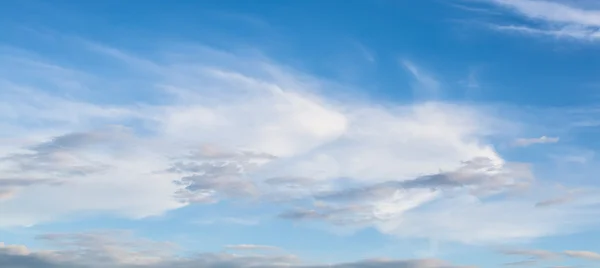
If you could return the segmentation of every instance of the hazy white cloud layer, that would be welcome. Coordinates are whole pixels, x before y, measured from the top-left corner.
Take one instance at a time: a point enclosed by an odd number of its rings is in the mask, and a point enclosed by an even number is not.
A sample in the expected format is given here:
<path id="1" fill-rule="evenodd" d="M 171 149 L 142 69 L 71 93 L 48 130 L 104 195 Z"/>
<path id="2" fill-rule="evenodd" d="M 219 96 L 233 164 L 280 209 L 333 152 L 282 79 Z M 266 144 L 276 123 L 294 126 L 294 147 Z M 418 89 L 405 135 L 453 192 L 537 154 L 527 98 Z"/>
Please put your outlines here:
<path id="1" fill-rule="evenodd" d="M 494 137 L 515 137 L 521 125 L 480 106 L 435 102 L 383 106 L 338 96 L 336 92 L 346 87 L 274 63 L 264 58 L 232 54 L 203 47 L 185 47 L 140 57 L 112 48 L 85 42 L 86 52 L 113 63 L 108 69 L 91 64 L 76 71 L 55 65 L 52 59 L 25 56 L 0 72 L 0 203 L 0 227 L 25 226 L 96 213 L 138 218 L 157 215 L 192 204 L 207 205 L 226 200 L 235 201 L 276 202 L 282 208 L 280 218 L 301 221 L 320 221 L 352 228 L 375 227 L 383 233 L 404 237 L 426 238 L 473 243 L 491 243 L 534 238 L 575 231 L 597 223 L 597 199 L 585 196 L 559 206 L 535 206 L 538 201 L 554 197 L 528 193 L 531 186 L 544 187 L 544 183 L 537 183 L 529 164 L 506 161 L 489 141 Z M 437 87 L 437 82 L 408 63 L 407 67 L 421 83 Z M 131 102 L 111 99 L 110 91 L 133 97 Z M 98 87 L 107 88 L 106 95 L 90 97 L 87 93 Z M 19 79 L 11 73 L 17 69 L 29 79 Z M 405 264 L 399 267 L 439 267 L 435 266 Z"/>

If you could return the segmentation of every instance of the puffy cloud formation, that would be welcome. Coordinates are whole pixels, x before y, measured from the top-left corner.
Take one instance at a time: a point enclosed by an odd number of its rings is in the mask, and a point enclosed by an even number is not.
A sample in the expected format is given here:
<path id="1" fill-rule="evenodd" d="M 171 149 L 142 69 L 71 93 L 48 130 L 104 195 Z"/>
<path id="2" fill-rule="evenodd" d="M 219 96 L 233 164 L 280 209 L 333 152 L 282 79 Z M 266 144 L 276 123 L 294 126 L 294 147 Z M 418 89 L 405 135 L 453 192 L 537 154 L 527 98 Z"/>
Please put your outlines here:
<path id="1" fill-rule="evenodd" d="M 493 109 L 473 105 L 433 102 L 396 105 L 381 105 L 346 97 L 340 93 L 350 87 L 314 77 L 258 57 L 226 53 L 203 47 L 190 47 L 138 57 L 116 49 L 83 42 L 83 51 L 110 63 L 109 70 L 90 63 L 76 70 L 54 65 L 51 59 L 20 60 L 2 56 L 11 67 L 0 73 L 0 145 L 0 209 L 6 217 L 0 218 L 0 227 L 33 225 L 80 213 L 106 213 L 129 218 L 140 218 L 160 214 L 192 204 L 205 205 L 223 201 L 275 202 L 284 210 L 280 217 L 293 220 L 317 220 L 356 228 L 372 226 L 384 233 L 405 237 L 430 238 L 475 243 L 525 239 L 571 231 L 593 222 L 594 210 L 573 201 L 568 206 L 536 208 L 537 198 L 520 195 L 536 182 L 528 164 L 505 161 L 489 141 L 491 137 L 503 137 L 519 127 L 508 118 L 501 118 Z M 106 96 L 87 96 L 84 89 L 103 88 Z M 132 96 L 132 100 L 112 99 L 110 93 L 120 91 Z M 19 77 L 9 71 L 16 68 L 23 72 Z M 504 217 L 509 210 L 512 217 Z"/>

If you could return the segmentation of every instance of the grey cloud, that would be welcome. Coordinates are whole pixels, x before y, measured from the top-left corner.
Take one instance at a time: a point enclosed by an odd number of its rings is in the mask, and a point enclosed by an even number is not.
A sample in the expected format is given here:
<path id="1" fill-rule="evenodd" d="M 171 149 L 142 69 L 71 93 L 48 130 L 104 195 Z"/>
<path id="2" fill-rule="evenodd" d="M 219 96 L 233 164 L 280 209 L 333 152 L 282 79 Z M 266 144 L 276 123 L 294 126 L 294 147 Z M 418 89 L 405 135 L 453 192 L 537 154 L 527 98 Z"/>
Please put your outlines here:
<path id="1" fill-rule="evenodd" d="M 567 250 L 569 251 L 564 251 L 564 254 L 569 257 L 576 258 L 585 259 L 589 260 L 600 261 L 600 253 L 588 251 L 581 251 Z"/>
<path id="2" fill-rule="evenodd" d="M 200 148 L 196 150 L 191 151 L 186 157 L 186 159 L 199 160 L 230 160 L 235 159 L 239 161 L 248 160 L 264 159 L 267 160 L 276 159 L 277 157 L 271 154 L 261 152 L 247 151 L 234 151 L 214 146 L 209 145 L 205 145 Z"/>
<path id="3" fill-rule="evenodd" d="M 537 264 L 537 260 L 522 260 L 524 261 L 511 262 L 503 264 L 505 266 L 531 266 Z"/>
<path id="4" fill-rule="evenodd" d="M 534 250 L 501 250 L 500 253 L 507 255 L 513 255 L 529 257 L 530 259 L 516 262 L 508 263 L 504 265 L 510 266 L 531 265 L 535 264 L 539 261 L 557 259 L 565 256 L 569 257 L 594 261 L 600 261 L 600 253 L 589 251 L 585 251 L 567 250 L 563 252 L 555 252 L 544 250 Z M 562 267 L 575 267 L 573 266 L 554 266 L 555 268 Z"/>
<path id="5" fill-rule="evenodd" d="M 476 266 L 458 266 L 439 260 L 432 259 L 410 260 L 369 260 L 350 263 L 319 265 L 302 265 L 299 259 L 293 255 L 271 256 L 243 256 L 227 254 L 200 254 L 190 258 L 182 259 L 165 260 L 158 263 L 137 265 L 113 263 L 108 266 L 104 266 L 93 263 L 84 264 L 54 260 L 50 257 L 40 254 L 18 255 L 13 255 L 0 251 L 0 266 L 8 268 L 95 268 L 103 267 L 124 268 L 231 268 L 281 268 L 285 267 L 306 268 L 410 268 L 473 268 Z"/>
<path id="6" fill-rule="evenodd" d="M 102 130 L 86 132 L 71 133 L 55 137 L 49 141 L 25 148 L 29 152 L 25 153 L 13 154 L 0 158 L 0 161 L 6 162 L 12 165 L 12 169 L 6 170 L 12 173 L 41 172 L 49 176 L 62 177 L 84 176 L 93 173 L 97 173 L 109 167 L 103 164 L 88 160 L 77 153 L 87 149 L 110 150 L 119 148 L 120 142 L 124 141 L 128 133 L 125 127 L 112 126 Z"/>
<path id="7" fill-rule="evenodd" d="M 27 177 L 19 178 L 0 178 L 0 200 L 5 199 L 9 199 L 16 195 L 19 189 L 30 186 L 39 185 L 44 185 L 57 186 L 62 184 L 64 182 L 57 180 L 51 179 L 47 179 L 25 178 Z"/>
<path id="8" fill-rule="evenodd" d="M 405 189 L 405 183 L 401 182 L 387 182 L 374 185 L 358 188 L 343 190 L 335 192 L 328 193 L 324 193 L 316 194 L 316 198 L 321 200 L 332 201 L 346 202 L 351 201 L 357 201 L 359 202 L 369 200 L 375 200 L 382 199 L 386 198 L 390 196 L 396 191 L 400 189 Z"/>
<path id="9" fill-rule="evenodd" d="M 112 139 L 111 135 L 109 133 L 97 132 L 83 132 L 79 133 L 72 133 L 60 136 L 54 138 L 50 141 L 46 142 L 30 147 L 30 150 L 43 154 L 66 150 L 74 150 L 82 148 Z"/>
<path id="10" fill-rule="evenodd" d="M 258 194 L 258 189 L 254 183 L 244 179 L 239 165 L 233 163 L 217 164 L 204 163 L 200 165 L 194 165 L 193 171 L 199 174 L 183 177 L 174 183 L 185 187 L 177 193 L 177 197 L 186 202 L 211 202 L 220 196 L 231 198 L 250 197 Z"/>
<path id="11" fill-rule="evenodd" d="M 265 161 L 269 161 L 277 157 L 265 153 L 245 151 L 229 151 L 219 148 L 211 146 L 204 146 L 200 149 L 194 151 L 180 159 L 177 159 L 165 172 L 187 175 L 173 182 L 182 187 L 176 194 L 176 197 L 183 202 L 193 202 L 198 203 L 217 202 L 221 197 L 230 198 L 241 198 L 258 196 L 260 192 L 257 185 L 244 175 L 258 165 L 256 162 Z"/>
<path id="12" fill-rule="evenodd" d="M 541 259 L 550 259 L 560 257 L 560 254 L 554 252 L 543 250 L 502 250 L 501 253 L 507 255 L 512 255 L 527 256 L 532 258 Z"/>
<path id="13" fill-rule="evenodd" d="M 60 181 L 49 179 L 38 179 L 18 178 L 0 178 L 0 188 L 5 187 L 22 187 L 34 185 L 39 184 L 45 184 L 56 185 L 61 183 Z"/>
<path id="14" fill-rule="evenodd" d="M 570 202 L 573 198 L 570 196 L 564 196 L 560 197 L 544 200 L 537 202 L 535 206 L 538 207 L 546 207 L 551 206 L 564 204 Z"/>
<path id="15" fill-rule="evenodd" d="M 314 199 L 325 203 L 310 209 L 298 209 L 279 214 L 280 218 L 295 220 L 318 220 L 327 221 L 339 225 L 372 223 L 383 220 L 389 216 L 377 214 L 377 202 L 393 199 L 396 194 L 411 196 L 416 195 L 426 195 L 428 191 L 443 191 L 448 192 L 465 189 L 475 196 L 482 196 L 524 189 L 533 181 L 533 176 L 530 171 L 529 166 L 517 163 L 508 163 L 498 164 L 487 158 L 477 158 L 470 161 L 465 161 L 461 167 L 454 171 L 423 176 L 412 180 L 404 181 L 392 181 L 337 191 L 321 192 L 313 194 Z M 408 211 L 413 207 L 407 207 Z"/>
<path id="16" fill-rule="evenodd" d="M 568 203 L 573 201 L 576 199 L 581 197 L 581 196 L 577 194 L 584 194 L 589 191 L 585 189 L 565 189 L 565 193 L 556 197 L 543 200 L 536 203 L 536 207 L 546 207 L 560 205 Z"/>
<path id="17" fill-rule="evenodd" d="M 326 206 L 321 206 L 314 209 L 298 209 L 285 212 L 280 214 L 279 217 L 284 219 L 304 221 L 317 220 L 327 221 L 337 225 L 348 225 L 363 224 L 379 220 L 373 212 L 373 207 L 364 205 L 362 206 L 344 206 L 340 207 Z"/>
<path id="18" fill-rule="evenodd" d="M 0 267 L 11 268 L 84 268 L 84 267 L 71 264 L 63 263 L 57 263 L 47 259 L 41 256 L 37 256 L 36 254 L 24 255 L 14 255 L 6 253 L 7 252 L 0 251 Z"/>
<path id="19" fill-rule="evenodd" d="M 100 172 L 110 167 L 104 164 L 95 162 L 87 159 L 79 153 L 83 150 L 95 147 L 100 150 L 109 150 L 111 146 L 116 146 L 113 142 L 121 140 L 127 135 L 126 129 L 119 127 L 109 127 L 102 130 L 89 132 L 71 133 L 56 137 L 48 141 L 24 148 L 27 152 L 0 156 L 1 167 L 0 172 L 0 199 L 7 199 L 15 194 L 22 188 L 40 185 L 58 186 L 66 182 L 67 178 L 72 177 L 83 176 Z M 3 175 L 10 174 L 10 176 Z"/>
<path id="20" fill-rule="evenodd" d="M 464 162 L 464 165 L 455 171 L 423 176 L 412 180 L 404 181 L 391 181 L 369 186 L 330 193 L 318 194 L 316 198 L 330 201 L 375 200 L 388 197 L 398 190 L 407 189 L 415 189 L 422 188 L 435 190 L 442 189 L 449 189 L 463 187 L 469 187 L 474 194 L 486 194 L 516 189 L 520 189 L 527 186 L 532 182 L 533 178 L 528 166 L 521 164 L 505 164 L 500 168 L 489 159 L 485 158 L 477 158 L 472 160 Z"/>

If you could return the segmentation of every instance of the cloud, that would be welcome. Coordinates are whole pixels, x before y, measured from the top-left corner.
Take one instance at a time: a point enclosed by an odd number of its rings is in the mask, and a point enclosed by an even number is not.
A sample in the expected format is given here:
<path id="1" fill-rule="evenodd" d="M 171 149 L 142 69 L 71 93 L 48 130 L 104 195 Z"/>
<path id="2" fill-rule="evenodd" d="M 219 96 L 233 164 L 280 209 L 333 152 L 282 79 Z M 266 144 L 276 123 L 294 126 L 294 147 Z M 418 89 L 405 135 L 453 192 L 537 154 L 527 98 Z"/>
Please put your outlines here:
<path id="1" fill-rule="evenodd" d="M 252 218 L 227 217 L 222 217 L 224 218 L 207 219 L 197 220 L 192 223 L 203 225 L 221 224 L 238 225 L 242 225 L 249 226 L 258 225 L 260 222 L 260 220 Z"/>
<path id="2" fill-rule="evenodd" d="M 600 11 L 582 7 L 578 7 L 563 3 L 551 1 L 517 0 L 489 0 L 489 2 L 506 8 L 520 15 L 545 24 L 540 25 L 497 25 L 493 27 L 499 30 L 512 31 L 534 35 L 543 35 L 557 37 L 565 37 L 584 40 L 596 40 L 600 35 L 597 28 L 600 24 Z"/>
<path id="3" fill-rule="evenodd" d="M 554 252 L 543 250 L 502 250 L 501 253 L 507 255 L 516 255 L 529 257 L 537 259 L 552 259 L 560 257 L 560 254 Z"/>
<path id="4" fill-rule="evenodd" d="M 584 259 L 591 260 L 600 261 L 600 253 L 593 252 L 589 251 L 578 251 L 568 250 L 570 251 L 565 251 L 564 254 L 570 257 Z"/>
<path id="5" fill-rule="evenodd" d="M 435 239 L 439 241 L 456 241 L 469 244 L 492 244 L 525 241 L 541 237 L 576 232 L 582 228 L 594 228 L 595 223 L 589 223 L 597 213 L 594 204 L 598 204 L 597 199 L 589 196 L 558 206 L 549 206 L 542 209 L 536 206 L 537 200 L 524 197 L 520 188 L 507 188 L 478 197 L 464 185 L 447 188 L 417 188 L 407 189 L 394 187 L 390 188 L 380 187 L 350 190 L 341 194 L 327 195 L 311 206 L 302 207 L 290 210 L 279 216 L 283 218 L 302 222 L 323 221 L 339 226 L 357 228 L 374 227 L 382 233 L 403 238 L 414 238 Z M 501 216 L 510 211 L 511 217 Z M 501 197 L 507 196 L 516 196 L 509 199 Z"/>
<path id="6" fill-rule="evenodd" d="M 525 34 L 533 35 L 546 36 L 558 38 L 571 38 L 575 39 L 588 40 L 592 41 L 600 37 L 600 32 L 596 32 L 596 30 L 590 30 L 585 28 L 579 27 L 565 27 L 557 29 L 540 29 L 526 26 L 518 25 L 496 25 L 492 27 L 497 30 L 504 31 L 510 31 Z"/>
<path id="7" fill-rule="evenodd" d="M 558 259 L 564 256 L 581 259 L 596 261 L 600 261 L 600 254 L 595 252 L 589 251 L 584 251 L 566 250 L 562 252 L 555 252 L 543 250 L 535 250 L 500 250 L 500 253 L 507 255 L 513 255 L 529 257 L 528 260 L 510 263 L 507 265 L 525 265 L 534 264 L 540 261 L 545 261 Z"/>
<path id="8" fill-rule="evenodd" d="M 503 264 L 505 266 L 531 266 L 537 263 L 537 261 L 535 260 L 522 260 L 524 261 L 511 262 Z"/>
<path id="9" fill-rule="evenodd" d="M 480 88 L 480 83 L 477 76 L 478 75 L 478 71 L 477 69 L 473 69 L 471 70 L 470 70 L 466 79 L 466 81 L 463 81 L 463 83 L 467 88 L 472 89 L 476 89 Z"/>
<path id="10" fill-rule="evenodd" d="M 600 12 L 595 10 L 587 10 L 578 8 L 557 2 L 537 0 L 492 0 L 494 3 L 511 8 L 520 13 L 529 17 L 542 20 L 560 23 L 575 24 L 593 26 L 600 26 Z"/>
<path id="11" fill-rule="evenodd" d="M 559 142 L 559 138 L 557 137 L 550 137 L 542 136 L 538 138 L 520 138 L 518 139 L 513 143 L 515 146 L 524 147 L 536 144 L 542 144 L 555 143 Z"/>
<path id="12" fill-rule="evenodd" d="M 67 98 L 59 88 L 48 89 L 43 85 L 12 81 L 12 77 L 0 77 L 7 89 L 0 92 L 0 110 L 11 112 L 0 113 L 0 130 L 0 163 L 0 178 L 12 179 L 7 194 L 0 203 L 0 209 L 6 217 L 0 217 L 0 227 L 33 225 L 81 215 L 106 214 L 135 219 L 158 215 L 192 204 L 205 205 L 221 202 L 249 202 L 259 205 L 269 202 L 282 211 L 282 218 L 316 220 L 359 228 L 374 227 L 384 234 L 415 238 L 431 238 L 469 243 L 487 243 L 533 238 L 575 231 L 594 223 L 593 211 L 575 202 L 563 207 L 535 210 L 535 203 L 546 196 L 516 196 L 535 183 L 529 164 L 508 162 L 495 149 L 489 138 L 515 136 L 512 132 L 519 124 L 494 112 L 493 107 L 430 101 L 408 104 L 384 106 L 358 99 L 345 99 L 335 94 L 336 89 L 351 87 L 294 70 L 261 57 L 252 57 L 196 46 L 156 51 L 143 57 L 84 41 L 82 52 L 112 63 L 108 72 L 92 63 L 77 70 L 95 76 L 93 82 L 77 77 L 66 77 L 90 88 L 106 85 L 101 80 L 116 86 L 123 76 L 136 87 L 128 88 L 136 101 L 108 98 L 102 102 L 93 102 L 86 95 Z M 426 84 L 440 86 L 412 64 L 406 67 Z M 45 78 L 45 72 L 36 72 L 28 81 Z M 208 219 L 210 223 L 222 223 L 223 219 Z M 25 72 L 30 66 L 26 64 L 18 67 Z M 59 60 L 37 59 L 52 62 Z"/>
<path id="13" fill-rule="evenodd" d="M 376 59 L 374 53 L 363 44 L 357 41 L 358 42 L 354 42 L 357 49 L 363 56 L 367 61 L 371 63 L 375 63 L 376 61 Z"/>
<path id="14" fill-rule="evenodd" d="M 544 200 L 541 201 L 536 203 L 536 207 L 546 207 L 551 206 L 564 204 L 572 200 L 574 198 L 570 195 L 565 195 L 567 196 L 562 196 Z"/>
<path id="15" fill-rule="evenodd" d="M 405 60 L 401 62 L 405 69 L 412 75 L 416 82 L 413 87 L 414 94 L 418 97 L 429 99 L 438 97 L 440 93 L 440 84 L 435 78 L 418 67 L 413 63 L 409 61 Z"/>
<path id="16" fill-rule="evenodd" d="M 3 189 L 1 190 L 0 191 L 0 200 L 5 199 L 7 199 L 12 198 L 15 194 L 15 190 L 9 189 Z"/>
<path id="17" fill-rule="evenodd" d="M 240 244 L 238 245 L 229 245 L 225 246 L 226 249 L 233 250 L 238 250 L 247 251 L 245 250 L 252 251 L 264 251 L 281 250 L 281 249 L 277 247 L 264 245 L 248 244 Z"/>
<path id="18" fill-rule="evenodd" d="M 311 207 L 293 209 L 280 215 L 284 219 L 303 221 L 323 221 L 342 226 L 374 226 L 384 233 L 404 237 L 412 237 L 456 241 L 467 243 L 484 243 L 534 238 L 557 232 L 565 231 L 572 222 L 560 220 L 562 213 L 571 213 L 575 211 L 540 211 L 535 209 L 533 200 L 493 200 L 493 196 L 524 192 L 533 182 L 533 177 L 527 165 L 515 163 L 495 163 L 487 159 L 475 159 L 466 162 L 458 170 L 419 177 L 412 180 L 392 181 L 335 191 L 326 191 L 314 193 L 314 198 L 319 201 Z M 500 217 L 499 210 L 509 209 L 514 217 Z M 564 226 L 556 229 L 555 224 Z M 585 213 L 595 213 L 591 211 Z"/>
<path id="19" fill-rule="evenodd" d="M 468 266 L 457 266 L 441 260 L 431 259 L 398 260 L 390 259 L 374 259 L 347 263 L 331 264 L 310 264 L 293 255 L 283 253 L 263 255 L 259 254 L 197 253 L 186 256 L 181 256 L 174 253 L 170 243 L 158 242 L 135 237 L 124 231 L 105 231 L 89 233 L 70 233 L 41 235 L 39 239 L 53 243 L 55 247 L 51 250 L 30 250 L 23 246 L 8 245 L 0 244 L 0 266 L 5 267 L 34 268 L 59 267 L 70 268 L 89 268 L 104 267 L 127 268 L 163 268 L 172 267 L 179 268 L 204 267 L 208 268 L 227 267 L 235 268 L 266 267 L 270 268 L 283 267 L 314 268 L 336 267 L 341 268 L 385 268 L 389 267 L 412 268 L 464 268 Z M 265 246 L 247 245 L 238 245 L 233 249 L 265 249 Z"/>
<path id="20" fill-rule="evenodd" d="M 274 64 L 266 60 L 235 55 L 202 47 L 190 48 L 185 59 L 171 53 L 167 63 L 134 56 L 119 50 L 98 45 L 87 45 L 90 51 L 79 51 L 111 59 L 115 68 L 132 77 L 140 86 L 148 91 L 143 95 L 160 94 L 166 96 L 160 104 L 143 101 L 116 105 L 91 103 L 75 98 L 63 98 L 60 91 L 47 91 L 45 87 L 36 84 L 22 85 L 8 77 L 2 77 L 8 86 L 1 94 L 0 108 L 12 113 L 1 113 L 0 122 L 15 129 L 2 135 L 12 138 L 21 138 L 23 142 L 2 142 L 0 175 L 21 178 L 18 191 L 0 205 L 6 216 L 0 220 L 0 226 L 28 225 L 55 220 L 68 214 L 101 212 L 136 218 L 156 215 L 193 203 L 212 203 L 225 199 L 270 198 L 288 196 L 307 197 L 307 192 L 281 184 L 281 178 L 308 178 L 316 189 L 336 187 L 334 182 L 339 178 L 374 183 L 395 179 L 406 179 L 441 169 L 452 170 L 465 160 L 480 156 L 500 160 L 493 148 L 479 141 L 479 137 L 487 135 L 496 119 L 476 107 L 434 102 L 386 108 L 358 101 L 341 102 L 319 90 L 334 84 Z M 89 72 L 99 80 L 119 80 L 101 70 L 83 68 L 78 72 Z M 76 78 L 68 78 L 92 88 L 98 85 Z M 35 203 L 40 197 L 46 200 L 43 210 Z M 57 180 L 61 185 L 44 183 Z M 44 77 L 44 72 L 34 74 Z"/>

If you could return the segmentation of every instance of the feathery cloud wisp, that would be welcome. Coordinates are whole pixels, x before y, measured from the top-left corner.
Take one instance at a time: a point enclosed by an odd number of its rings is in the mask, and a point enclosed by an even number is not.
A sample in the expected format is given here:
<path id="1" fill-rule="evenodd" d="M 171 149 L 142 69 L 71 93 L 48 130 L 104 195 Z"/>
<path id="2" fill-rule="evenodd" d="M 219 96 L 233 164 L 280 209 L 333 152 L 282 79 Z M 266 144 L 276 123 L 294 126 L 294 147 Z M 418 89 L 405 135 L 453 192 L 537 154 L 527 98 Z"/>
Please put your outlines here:
<path id="1" fill-rule="evenodd" d="M 508 9 L 518 14 L 530 19 L 545 23 L 543 26 L 525 25 L 494 25 L 495 29 L 506 31 L 513 31 L 533 35 L 540 35 L 558 37 L 565 37 L 584 40 L 596 40 L 600 37 L 600 33 L 597 28 L 600 26 L 600 11 L 577 7 L 563 3 L 550 1 L 532 0 L 488 0 L 492 3 Z"/>

